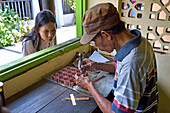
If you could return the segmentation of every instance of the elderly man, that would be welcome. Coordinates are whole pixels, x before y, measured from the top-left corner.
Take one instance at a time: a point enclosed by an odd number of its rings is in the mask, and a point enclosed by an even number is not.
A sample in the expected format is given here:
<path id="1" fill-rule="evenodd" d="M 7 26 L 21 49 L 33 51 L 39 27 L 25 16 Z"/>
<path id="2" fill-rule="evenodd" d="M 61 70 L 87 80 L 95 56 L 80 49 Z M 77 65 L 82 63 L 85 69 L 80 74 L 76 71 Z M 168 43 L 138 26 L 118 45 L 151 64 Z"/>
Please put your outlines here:
<path id="1" fill-rule="evenodd" d="M 101 3 L 87 10 L 83 17 L 83 24 L 85 31 L 83 36 L 80 41 L 82 44 L 86 44 L 90 42 L 90 41 L 94 41 L 96 46 L 100 49 L 110 53 L 115 49 L 117 53 L 114 58 L 114 63 L 99 63 L 91 61 L 88 59 L 84 59 L 82 67 L 86 70 L 101 70 L 109 72 L 115 73 L 112 95 L 115 96 L 111 103 L 99 93 L 94 86 L 92 81 L 87 77 L 80 77 L 76 76 L 77 85 L 81 86 L 89 90 L 102 112 L 106 113 L 110 113 L 139 112 L 146 112 L 148 113 L 157 112 L 158 104 L 157 76 L 156 71 L 156 62 L 154 52 L 152 47 L 150 43 L 146 39 L 141 37 L 141 33 L 137 30 L 133 30 L 129 31 L 125 28 L 125 24 L 121 21 L 117 10 L 112 3 Z"/>

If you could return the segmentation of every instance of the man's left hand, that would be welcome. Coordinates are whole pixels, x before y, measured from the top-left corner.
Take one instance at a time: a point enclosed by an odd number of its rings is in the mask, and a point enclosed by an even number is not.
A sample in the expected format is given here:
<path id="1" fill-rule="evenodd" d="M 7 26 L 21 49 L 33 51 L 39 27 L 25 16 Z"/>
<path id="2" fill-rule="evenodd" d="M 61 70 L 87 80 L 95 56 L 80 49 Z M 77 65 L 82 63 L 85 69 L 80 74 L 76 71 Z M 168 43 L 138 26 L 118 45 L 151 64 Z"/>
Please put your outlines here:
<path id="1" fill-rule="evenodd" d="M 89 77 L 86 76 L 85 78 L 83 75 L 79 76 L 78 77 L 76 73 L 75 75 L 76 83 L 76 85 L 83 87 L 83 88 L 88 89 L 89 84 L 92 82 L 89 78 Z"/>

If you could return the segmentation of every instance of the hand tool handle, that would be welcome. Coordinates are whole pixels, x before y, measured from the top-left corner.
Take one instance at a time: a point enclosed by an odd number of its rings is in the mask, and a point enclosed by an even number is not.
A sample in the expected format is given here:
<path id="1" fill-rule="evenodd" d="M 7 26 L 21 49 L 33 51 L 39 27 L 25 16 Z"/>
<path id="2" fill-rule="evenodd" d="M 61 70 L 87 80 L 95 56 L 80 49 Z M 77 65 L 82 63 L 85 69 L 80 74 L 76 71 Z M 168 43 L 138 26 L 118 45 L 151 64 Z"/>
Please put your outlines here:
<path id="1" fill-rule="evenodd" d="M 75 100 L 89 100 L 91 98 L 87 97 L 81 97 L 79 98 L 75 97 Z M 65 100 L 71 100 L 71 98 L 70 97 L 66 97 Z"/>

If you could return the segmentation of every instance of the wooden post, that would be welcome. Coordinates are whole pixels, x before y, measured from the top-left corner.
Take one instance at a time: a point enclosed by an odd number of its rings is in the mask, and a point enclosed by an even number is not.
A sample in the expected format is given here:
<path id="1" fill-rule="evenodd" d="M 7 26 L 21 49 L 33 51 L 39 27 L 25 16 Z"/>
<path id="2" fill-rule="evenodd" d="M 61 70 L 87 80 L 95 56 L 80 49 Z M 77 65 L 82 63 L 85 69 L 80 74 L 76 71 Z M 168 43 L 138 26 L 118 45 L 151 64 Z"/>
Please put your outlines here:
<path id="1" fill-rule="evenodd" d="M 52 11 L 55 16 L 55 9 L 54 0 L 42 0 L 42 5 L 43 9 L 47 9 Z"/>

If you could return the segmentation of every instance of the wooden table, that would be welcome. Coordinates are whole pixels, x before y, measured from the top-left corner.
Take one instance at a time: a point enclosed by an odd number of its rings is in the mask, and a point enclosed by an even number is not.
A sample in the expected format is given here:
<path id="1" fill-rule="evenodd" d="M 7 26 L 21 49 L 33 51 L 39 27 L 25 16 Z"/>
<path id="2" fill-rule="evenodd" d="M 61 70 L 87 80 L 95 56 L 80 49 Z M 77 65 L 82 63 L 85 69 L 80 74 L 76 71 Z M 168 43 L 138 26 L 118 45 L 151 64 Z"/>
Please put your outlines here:
<path id="1" fill-rule="evenodd" d="M 13 96 L 6 100 L 7 107 L 10 111 L 12 113 L 55 113 L 88 113 L 92 111 L 97 107 L 97 105 L 94 99 L 92 98 L 91 97 L 89 101 L 76 101 L 77 105 L 75 106 L 72 105 L 71 101 L 66 101 L 65 98 L 70 96 L 70 94 L 74 94 L 74 96 L 79 97 L 85 97 L 85 96 L 72 90 L 53 83 L 45 80 L 44 79 L 25 89 L 14 96 Z"/>

